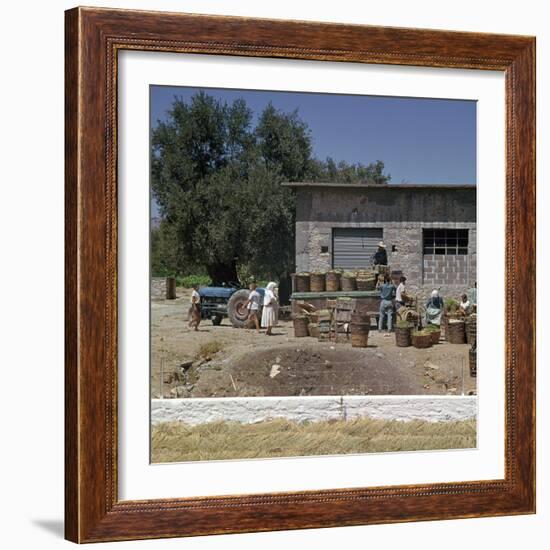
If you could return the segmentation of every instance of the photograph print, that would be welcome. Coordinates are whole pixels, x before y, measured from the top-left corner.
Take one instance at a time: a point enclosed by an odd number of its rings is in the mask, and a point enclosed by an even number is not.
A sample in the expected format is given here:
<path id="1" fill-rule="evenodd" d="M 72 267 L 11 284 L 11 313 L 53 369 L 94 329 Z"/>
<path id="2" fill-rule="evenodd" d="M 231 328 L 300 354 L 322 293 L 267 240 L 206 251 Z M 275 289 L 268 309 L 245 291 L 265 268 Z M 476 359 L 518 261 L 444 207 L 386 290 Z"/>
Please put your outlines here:
<path id="1" fill-rule="evenodd" d="M 150 86 L 150 332 L 151 462 L 157 463 L 476 448 L 477 418 L 476 101 L 464 100 L 163 86 Z"/>

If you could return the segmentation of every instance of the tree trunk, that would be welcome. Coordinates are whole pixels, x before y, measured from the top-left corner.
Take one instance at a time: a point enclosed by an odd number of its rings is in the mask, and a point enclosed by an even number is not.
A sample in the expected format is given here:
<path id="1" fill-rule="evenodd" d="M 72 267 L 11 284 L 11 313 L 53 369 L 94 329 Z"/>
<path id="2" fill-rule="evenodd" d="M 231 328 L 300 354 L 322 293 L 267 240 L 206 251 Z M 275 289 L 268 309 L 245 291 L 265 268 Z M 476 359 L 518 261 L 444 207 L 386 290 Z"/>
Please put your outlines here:
<path id="1" fill-rule="evenodd" d="M 233 261 L 227 264 L 223 263 L 214 264 L 207 266 L 208 275 L 211 279 L 214 286 L 219 286 L 224 283 L 239 283 L 239 281 L 236 267 L 236 263 L 237 262 Z"/>

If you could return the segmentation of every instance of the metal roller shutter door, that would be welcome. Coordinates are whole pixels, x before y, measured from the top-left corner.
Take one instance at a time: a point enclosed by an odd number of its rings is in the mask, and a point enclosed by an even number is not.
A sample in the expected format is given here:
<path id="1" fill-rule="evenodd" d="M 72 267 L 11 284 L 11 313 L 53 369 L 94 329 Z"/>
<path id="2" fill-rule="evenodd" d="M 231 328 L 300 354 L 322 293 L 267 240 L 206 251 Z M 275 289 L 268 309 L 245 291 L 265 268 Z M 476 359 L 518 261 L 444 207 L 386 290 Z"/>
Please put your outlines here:
<path id="1" fill-rule="evenodd" d="M 372 266 L 372 258 L 376 251 L 379 243 L 383 238 L 383 228 L 333 228 L 333 267 L 345 269 L 362 268 L 367 268 Z"/>

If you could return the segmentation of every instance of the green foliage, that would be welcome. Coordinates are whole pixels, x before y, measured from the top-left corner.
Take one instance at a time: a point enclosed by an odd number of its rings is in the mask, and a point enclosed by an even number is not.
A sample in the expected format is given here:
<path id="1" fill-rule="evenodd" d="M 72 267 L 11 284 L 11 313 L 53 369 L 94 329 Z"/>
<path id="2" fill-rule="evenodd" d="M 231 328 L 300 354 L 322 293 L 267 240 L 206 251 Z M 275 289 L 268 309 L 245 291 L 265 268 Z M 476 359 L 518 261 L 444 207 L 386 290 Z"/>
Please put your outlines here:
<path id="1" fill-rule="evenodd" d="M 424 326 L 424 331 L 433 332 L 438 332 L 441 330 L 440 326 L 432 324 L 428 324 L 425 328 Z"/>
<path id="2" fill-rule="evenodd" d="M 380 159 L 367 165 L 360 163 L 350 164 L 344 161 L 336 162 L 329 156 L 325 161 L 313 160 L 310 165 L 311 177 L 312 180 L 336 183 L 358 183 L 384 185 L 389 183 L 392 177 L 388 174 L 384 174 L 384 164 Z"/>
<path id="3" fill-rule="evenodd" d="M 390 177 L 382 176 L 383 163 L 378 162 L 370 166 L 337 164 L 329 158 L 324 162 L 313 159 L 310 130 L 295 112 L 289 114 L 279 111 L 269 104 L 260 115 L 256 126 L 252 127 L 252 113 L 243 100 L 238 100 L 229 105 L 200 91 L 188 102 L 175 98 L 167 120 L 159 123 L 152 133 L 152 189 L 160 211 L 161 225 L 152 232 L 152 274 L 185 275 L 205 271 L 214 284 L 238 280 L 243 271 L 265 279 L 282 280 L 294 271 L 295 247 L 295 194 L 291 188 L 280 186 L 281 182 L 309 179 L 331 181 L 388 181 Z"/>
<path id="4" fill-rule="evenodd" d="M 408 321 L 407 321 L 399 320 L 401 321 L 397 321 L 395 325 L 397 329 L 398 328 L 413 328 L 414 326 L 414 324 Z"/>
<path id="5" fill-rule="evenodd" d="M 459 308 L 459 302 L 456 300 L 452 298 L 447 298 L 445 299 L 444 300 L 444 307 L 445 311 L 450 312 L 454 312 L 458 310 Z"/>
<path id="6" fill-rule="evenodd" d="M 211 284 L 211 278 L 207 275 L 198 275 L 194 275 L 178 276 L 176 279 L 177 286 L 181 286 L 185 288 L 191 288 L 194 284 L 201 286 L 207 286 Z"/>

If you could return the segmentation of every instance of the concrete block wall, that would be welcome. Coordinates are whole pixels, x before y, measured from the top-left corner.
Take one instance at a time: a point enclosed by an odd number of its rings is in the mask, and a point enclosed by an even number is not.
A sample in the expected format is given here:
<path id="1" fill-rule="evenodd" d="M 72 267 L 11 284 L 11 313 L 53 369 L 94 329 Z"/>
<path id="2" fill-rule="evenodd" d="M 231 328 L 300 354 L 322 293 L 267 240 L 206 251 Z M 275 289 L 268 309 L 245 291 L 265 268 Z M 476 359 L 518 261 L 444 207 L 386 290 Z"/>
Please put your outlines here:
<path id="1" fill-rule="evenodd" d="M 458 297 L 476 281 L 476 223 L 458 222 L 427 222 L 365 222 L 361 223 L 316 221 L 299 221 L 296 225 L 296 271 L 325 271 L 332 268 L 332 228 L 373 227 L 381 227 L 383 231 L 383 238 L 387 246 L 389 262 L 393 270 L 401 270 L 407 278 L 407 285 L 410 292 L 427 298 L 433 288 L 440 288 L 443 296 Z M 469 242 L 468 255 L 459 256 L 423 255 L 423 229 L 429 227 L 463 229 L 469 229 Z M 328 253 L 321 253 L 323 245 L 327 247 Z"/>

